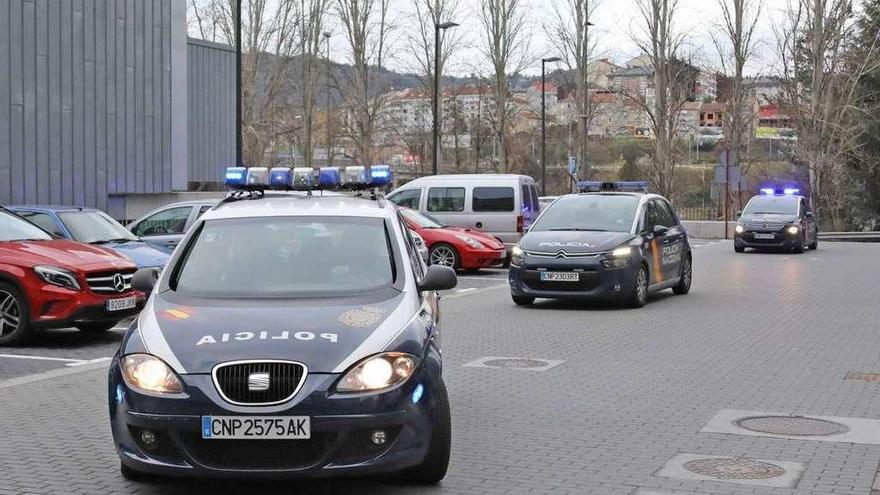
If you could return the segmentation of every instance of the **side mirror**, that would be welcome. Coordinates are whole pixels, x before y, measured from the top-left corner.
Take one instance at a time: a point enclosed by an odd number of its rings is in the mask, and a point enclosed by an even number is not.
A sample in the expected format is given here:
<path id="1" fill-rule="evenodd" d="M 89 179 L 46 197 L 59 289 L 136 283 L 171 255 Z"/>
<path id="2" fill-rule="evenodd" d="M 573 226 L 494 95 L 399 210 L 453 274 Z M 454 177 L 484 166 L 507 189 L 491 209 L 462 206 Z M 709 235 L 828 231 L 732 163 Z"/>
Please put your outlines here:
<path id="1" fill-rule="evenodd" d="M 669 230 L 667 227 L 660 225 L 655 225 L 653 229 L 653 232 L 656 237 L 661 237 L 666 235 Z"/>
<path id="2" fill-rule="evenodd" d="M 813 218 L 814 216 L 814 215 L 813 211 L 807 211 L 806 213 L 806 217 L 809 218 Z"/>
<path id="3" fill-rule="evenodd" d="M 735 214 L 735 218 L 738 219 L 742 216 L 742 210 L 737 210 Z"/>
<path id="4" fill-rule="evenodd" d="M 438 265 L 429 265 L 424 276 L 418 284 L 419 291 L 432 291 L 447 290 L 455 288 L 457 284 L 457 277 L 454 270 L 450 267 Z"/>
<path id="5" fill-rule="evenodd" d="M 131 285 L 134 289 L 145 293 L 149 295 L 155 286 L 159 276 L 159 271 L 155 268 L 141 268 L 135 272 L 132 278 Z"/>

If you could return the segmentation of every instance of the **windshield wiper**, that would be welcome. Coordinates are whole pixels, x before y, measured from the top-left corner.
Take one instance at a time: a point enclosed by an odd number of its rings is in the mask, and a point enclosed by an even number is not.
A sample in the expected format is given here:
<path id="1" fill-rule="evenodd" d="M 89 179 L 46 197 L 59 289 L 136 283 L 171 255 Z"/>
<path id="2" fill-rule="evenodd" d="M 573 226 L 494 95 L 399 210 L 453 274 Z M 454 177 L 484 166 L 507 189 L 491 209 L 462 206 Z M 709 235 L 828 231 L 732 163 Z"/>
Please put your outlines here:
<path id="1" fill-rule="evenodd" d="M 89 244 L 97 244 L 120 243 L 134 241 L 130 238 L 119 237 L 121 238 L 116 238 L 97 240 L 89 242 Z"/>
<path id="2" fill-rule="evenodd" d="M 597 229 L 577 228 L 550 228 L 552 229 L 548 229 L 548 231 L 574 231 L 595 232 L 606 232 L 609 230 L 603 229 Z"/>

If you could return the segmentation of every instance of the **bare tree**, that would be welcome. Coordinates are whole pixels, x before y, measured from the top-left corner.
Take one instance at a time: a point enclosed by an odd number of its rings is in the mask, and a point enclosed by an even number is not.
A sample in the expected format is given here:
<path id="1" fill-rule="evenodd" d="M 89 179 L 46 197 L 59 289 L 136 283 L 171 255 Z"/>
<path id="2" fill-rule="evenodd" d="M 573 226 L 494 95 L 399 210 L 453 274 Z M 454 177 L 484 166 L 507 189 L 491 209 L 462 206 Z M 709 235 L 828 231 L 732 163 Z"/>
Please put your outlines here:
<path id="1" fill-rule="evenodd" d="M 382 69 L 391 28 L 388 11 L 391 0 L 337 0 L 336 11 L 350 50 L 352 69 L 344 76 L 345 80 L 341 82 L 341 94 L 350 113 L 344 124 L 346 133 L 356 144 L 355 158 L 361 165 L 372 166 L 373 154 L 373 140 L 376 127 L 384 101 L 385 88 L 376 87 L 378 83 L 376 72 Z"/>
<path id="2" fill-rule="evenodd" d="M 677 163 L 676 146 L 677 133 L 681 123 L 681 109 L 692 95 L 693 86 L 698 70 L 683 58 L 683 36 L 678 31 L 675 21 L 678 8 L 678 0 L 636 0 L 641 33 L 634 33 L 632 39 L 649 61 L 653 72 L 653 86 L 645 92 L 626 91 L 625 96 L 638 104 L 645 113 L 654 136 L 654 147 L 648 169 L 653 183 L 664 196 L 671 197 L 674 189 L 675 168 Z"/>
<path id="3" fill-rule="evenodd" d="M 576 100 L 575 109 L 577 121 L 573 138 L 576 150 L 577 162 L 581 166 L 586 179 L 591 175 L 587 161 L 587 137 L 593 117 L 593 106 L 589 90 L 590 82 L 589 68 L 591 59 L 595 49 L 595 43 L 591 41 L 589 35 L 590 19 L 598 7 L 601 0 L 557 0 L 554 5 L 556 17 L 554 24 L 549 27 L 548 36 L 569 70 L 566 74 L 572 74 L 574 81 L 566 81 L 570 87 L 574 87 Z"/>
<path id="4" fill-rule="evenodd" d="M 494 98 L 494 108 L 489 120 L 497 145 L 496 157 L 505 173 L 510 170 L 508 159 L 508 140 L 514 108 L 510 99 L 509 76 L 518 73 L 526 67 L 528 60 L 529 35 L 526 29 L 526 21 L 523 3 L 519 0 L 481 0 L 479 16 L 483 29 L 484 42 L 482 48 L 485 57 L 492 71 L 491 84 Z"/>
<path id="5" fill-rule="evenodd" d="M 857 98 L 857 85 L 866 74 L 878 67 L 877 42 L 865 50 L 859 50 L 857 58 L 848 51 L 853 41 L 855 18 L 851 0 L 793 0 L 789 6 L 784 24 L 777 31 L 777 45 L 783 81 L 782 106 L 792 117 L 799 136 L 790 153 L 794 164 L 806 170 L 813 202 L 816 209 L 827 217 L 835 228 L 840 226 L 843 201 L 841 183 L 844 177 L 845 158 L 856 153 L 859 145 L 856 129 L 862 111 Z"/>
<path id="6" fill-rule="evenodd" d="M 301 58 L 301 78 L 297 79 L 302 101 L 302 151 L 306 167 L 312 167 L 317 103 L 316 99 L 319 91 L 319 78 L 325 65 L 321 60 L 321 42 L 330 0 L 296 0 L 296 7 L 297 22 L 301 28 L 297 31 L 298 52 Z"/>

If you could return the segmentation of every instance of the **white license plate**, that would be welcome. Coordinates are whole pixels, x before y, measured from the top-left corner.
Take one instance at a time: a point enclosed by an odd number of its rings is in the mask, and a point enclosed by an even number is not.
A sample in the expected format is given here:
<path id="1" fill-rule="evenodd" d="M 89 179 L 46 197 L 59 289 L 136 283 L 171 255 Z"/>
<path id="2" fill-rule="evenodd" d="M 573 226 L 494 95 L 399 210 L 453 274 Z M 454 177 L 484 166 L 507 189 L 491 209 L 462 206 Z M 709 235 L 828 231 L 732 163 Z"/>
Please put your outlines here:
<path id="1" fill-rule="evenodd" d="M 137 302 L 136 297 L 128 297 L 124 298 L 108 300 L 106 304 L 107 311 L 118 311 L 128 309 L 135 308 Z"/>
<path id="2" fill-rule="evenodd" d="M 576 272 L 540 272 L 540 280 L 543 281 L 570 282 L 575 282 L 579 281 L 579 274 Z"/>
<path id="3" fill-rule="evenodd" d="M 775 239 L 775 235 L 771 233 L 755 233 L 754 236 L 755 239 Z"/>
<path id="4" fill-rule="evenodd" d="M 263 416 L 259 417 L 249 416 L 202 416 L 202 439 L 309 439 L 311 434 L 310 427 L 310 416 Z"/>

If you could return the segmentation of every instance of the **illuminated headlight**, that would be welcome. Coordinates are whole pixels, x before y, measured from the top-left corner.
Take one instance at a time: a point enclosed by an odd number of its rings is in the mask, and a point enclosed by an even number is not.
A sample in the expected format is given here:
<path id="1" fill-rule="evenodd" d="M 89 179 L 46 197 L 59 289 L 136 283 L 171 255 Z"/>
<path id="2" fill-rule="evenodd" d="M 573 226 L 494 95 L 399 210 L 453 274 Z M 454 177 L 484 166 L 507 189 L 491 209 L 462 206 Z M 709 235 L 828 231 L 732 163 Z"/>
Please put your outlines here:
<path id="1" fill-rule="evenodd" d="M 462 234 L 457 234 L 456 237 L 460 240 L 464 242 L 469 246 L 475 249 L 479 249 L 483 248 L 483 244 L 474 238 L 470 236 Z"/>
<path id="2" fill-rule="evenodd" d="M 37 266 L 33 269 L 41 279 L 50 284 L 74 290 L 80 290 L 80 286 L 74 273 L 68 270 L 49 266 Z"/>
<path id="3" fill-rule="evenodd" d="M 743 225 L 738 224 L 738 225 L 735 226 L 735 232 L 738 234 L 740 234 L 744 232 L 744 230 L 745 230 Z"/>
<path id="4" fill-rule="evenodd" d="M 794 226 L 790 226 L 786 229 L 788 233 L 794 235 L 798 234 L 799 230 L 799 228 L 800 227 L 792 225 Z"/>
<path id="5" fill-rule="evenodd" d="M 518 244 L 512 248 L 511 253 L 511 257 L 510 264 L 520 266 L 524 261 L 524 252 Z"/>
<path id="6" fill-rule="evenodd" d="M 149 354 L 131 354 L 121 358 L 121 368 L 123 377 L 127 385 L 132 388 L 150 393 L 171 394 L 181 393 L 183 389 L 182 383 L 173 370 L 161 360 Z"/>
<path id="7" fill-rule="evenodd" d="M 390 388 L 405 382 L 415 371 L 417 363 L 417 357 L 402 353 L 385 353 L 369 357 L 362 361 L 343 376 L 336 388 L 338 392 L 365 392 L 376 391 Z"/>
<path id="8" fill-rule="evenodd" d="M 609 256 L 617 258 L 620 257 L 625 257 L 629 256 L 632 252 L 632 248 L 628 246 L 625 246 L 614 249 Z"/>

